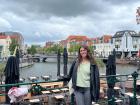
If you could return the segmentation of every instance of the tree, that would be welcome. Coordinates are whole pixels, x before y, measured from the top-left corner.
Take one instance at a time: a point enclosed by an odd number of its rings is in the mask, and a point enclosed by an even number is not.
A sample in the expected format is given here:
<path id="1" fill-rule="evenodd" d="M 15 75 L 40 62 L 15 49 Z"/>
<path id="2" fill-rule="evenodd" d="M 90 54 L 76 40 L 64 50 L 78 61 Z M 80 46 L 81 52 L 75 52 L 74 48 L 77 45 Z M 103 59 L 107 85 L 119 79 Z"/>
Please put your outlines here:
<path id="1" fill-rule="evenodd" d="M 44 54 L 44 48 L 43 47 L 39 47 L 37 48 L 36 49 L 37 53 L 40 54 Z"/>
<path id="2" fill-rule="evenodd" d="M 33 54 L 37 53 L 36 48 L 33 44 L 31 47 L 32 48 L 27 49 L 28 54 L 30 54 L 35 55 Z"/>
<path id="3" fill-rule="evenodd" d="M 63 53 L 64 49 L 61 45 L 60 47 L 59 45 L 60 53 Z"/>
<path id="4" fill-rule="evenodd" d="M 79 45 L 75 45 L 75 50 L 77 53 L 81 45 L 77 44 Z"/>
<path id="5" fill-rule="evenodd" d="M 60 53 L 63 53 L 63 47 L 59 45 L 56 44 L 52 46 L 44 49 L 44 51 L 48 54 L 53 53 L 57 54 L 58 50 L 59 49 L 60 49 Z"/>
<path id="6" fill-rule="evenodd" d="M 93 47 L 94 46 L 89 46 L 90 53 L 94 53 L 93 50 L 94 50 Z"/>
<path id="7" fill-rule="evenodd" d="M 49 54 L 50 52 L 51 54 L 51 47 L 47 48 L 45 48 L 45 53 Z"/>
<path id="8" fill-rule="evenodd" d="M 11 55 L 13 54 L 16 47 L 16 46 L 20 46 L 19 45 L 16 39 L 12 39 L 12 41 L 9 47 L 9 48 Z"/>
<path id="9" fill-rule="evenodd" d="M 69 53 L 71 54 L 73 52 L 73 48 L 71 46 L 68 50 Z"/>
<path id="10" fill-rule="evenodd" d="M 74 44 L 76 45 L 71 45 L 69 49 L 67 50 L 71 53 L 69 54 L 74 53 L 78 52 L 78 51 L 80 47 L 80 45 L 78 44 Z"/>

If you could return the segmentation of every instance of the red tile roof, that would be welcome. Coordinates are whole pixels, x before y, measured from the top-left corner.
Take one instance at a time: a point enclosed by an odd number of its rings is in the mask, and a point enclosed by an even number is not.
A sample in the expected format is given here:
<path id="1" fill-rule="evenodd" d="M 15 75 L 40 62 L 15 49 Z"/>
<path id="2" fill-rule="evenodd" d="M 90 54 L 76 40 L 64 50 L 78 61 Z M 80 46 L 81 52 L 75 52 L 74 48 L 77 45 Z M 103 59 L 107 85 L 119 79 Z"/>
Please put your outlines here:
<path id="1" fill-rule="evenodd" d="M 9 36 L 6 36 L 2 35 L 2 37 L 0 34 L 0 39 L 5 39 Z"/>
<path id="2" fill-rule="evenodd" d="M 86 42 L 87 45 L 92 45 L 92 43 L 91 39 L 86 36 L 78 35 L 70 35 L 67 39 L 66 38 L 67 42 L 72 42 L 70 41 L 79 42 L 79 44 L 83 42 Z"/>
<path id="3" fill-rule="evenodd" d="M 8 36 L 12 39 L 17 39 L 21 36 L 14 35 Z"/>
<path id="4" fill-rule="evenodd" d="M 74 35 L 70 35 L 66 40 L 68 41 L 76 39 L 74 40 L 79 41 L 89 40 L 90 39 L 86 37 L 88 36 L 77 35 L 79 36 Z"/>
<path id="5" fill-rule="evenodd" d="M 103 40 L 106 44 L 107 43 L 111 40 L 112 36 L 110 35 L 105 35 L 103 36 Z"/>

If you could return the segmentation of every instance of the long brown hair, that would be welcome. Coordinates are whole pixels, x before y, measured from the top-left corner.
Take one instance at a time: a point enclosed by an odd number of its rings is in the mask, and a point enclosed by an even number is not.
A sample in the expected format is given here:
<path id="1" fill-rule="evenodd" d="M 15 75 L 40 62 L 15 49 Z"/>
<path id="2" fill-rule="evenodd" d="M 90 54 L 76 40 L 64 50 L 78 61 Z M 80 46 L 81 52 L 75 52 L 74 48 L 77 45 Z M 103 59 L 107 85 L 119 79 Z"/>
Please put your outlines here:
<path id="1" fill-rule="evenodd" d="M 96 63 L 95 59 L 93 55 L 88 47 L 88 46 L 85 45 L 81 45 L 78 51 L 78 57 L 79 65 L 82 61 L 82 57 L 80 53 L 80 49 L 83 48 L 87 50 L 87 58 L 92 64 L 96 64 Z"/>

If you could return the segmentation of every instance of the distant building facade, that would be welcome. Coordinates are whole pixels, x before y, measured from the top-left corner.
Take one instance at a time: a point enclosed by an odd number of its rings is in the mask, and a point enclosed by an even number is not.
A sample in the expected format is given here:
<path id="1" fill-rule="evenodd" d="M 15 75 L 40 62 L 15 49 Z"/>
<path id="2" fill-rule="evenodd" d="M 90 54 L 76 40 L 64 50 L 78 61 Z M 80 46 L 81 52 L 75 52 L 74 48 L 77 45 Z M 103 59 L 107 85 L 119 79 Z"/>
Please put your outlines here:
<path id="1" fill-rule="evenodd" d="M 83 45 L 92 46 L 92 41 L 90 40 L 91 39 L 86 36 L 78 35 L 72 35 L 68 36 L 68 38 L 66 40 L 67 43 L 66 46 L 68 50 L 73 47 L 73 51 L 71 51 L 77 55 L 77 51 L 75 51 L 75 47 L 78 45 Z M 69 52 L 69 54 L 70 54 L 70 53 Z"/>
<path id="2" fill-rule="evenodd" d="M 8 36 L 12 39 L 10 40 L 16 40 L 16 41 L 19 46 L 21 50 L 22 48 L 24 43 L 24 39 L 21 33 L 17 32 L 0 32 L 0 36 Z"/>
<path id="3" fill-rule="evenodd" d="M 3 58 L 4 59 L 8 57 L 9 55 L 10 57 L 9 45 L 10 47 L 11 42 L 11 38 L 8 36 L 2 36 L 1 34 L 0 39 L 0 58 Z"/>
<path id="4" fill-rule="evenodd" d="M 52 47 L 54 43 L 55 42 L 49 41 L 47 43 L 46 41 L 45 48 L 47 48 Z"/>
<path id="5" fill-rule="evenodd" d="M 59 45 L 63 48 L 67 47 L 67 40 L 61 40 L 60 42 L 59 40 Z"/>
<path id="6" fill-rule="evenodd" d="M 114 36 L 113 35 L 113 40 L 114 48 L 115 48 L 117 52 L 117 56 L 120 58 L 135 56 L 136 56 L 136 55 L 138 52 L 140 48 L 140 35 L 134 31 L 130 30 L 123 30 L 125 31 L 120 31 L 116 32 Z"/>
<path id="7" fill-rule="evenodd" d="M 90 40 L 91 39 L 86 36 L 78 35 L 71 35 L 67 37 L 69 38 L 65 39 L 67 40 L 67 48 L 71 47 L 69 46 L 73 44 L 85 45 L 89 46 L 92 45 L 92 41 Z"/>
<path id="8" fill-rule="evenodd" d="M 92 38 L 94 53 L 94 55 L 98 57 L 108 57 L 111 53 L 113 51 L 112 36 L 110 35 L 103 35 L 102 37 L 94 38 Z"/>

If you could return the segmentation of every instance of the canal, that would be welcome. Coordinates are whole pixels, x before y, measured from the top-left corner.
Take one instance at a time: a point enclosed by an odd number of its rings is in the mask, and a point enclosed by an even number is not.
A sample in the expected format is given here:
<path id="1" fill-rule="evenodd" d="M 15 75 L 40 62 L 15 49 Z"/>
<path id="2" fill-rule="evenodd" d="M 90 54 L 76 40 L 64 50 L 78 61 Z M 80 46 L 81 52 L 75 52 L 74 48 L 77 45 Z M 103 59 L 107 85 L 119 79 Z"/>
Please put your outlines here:
<path id="1" fill-rule="evenodd" d="M 47 62 L 45 63 L 35 63 L 32 67 L 26 68 L 24 68 L 20 69 L 20 76 L 21 78 L 25 78 L 26 83 L 27 82 L 29 77 L 34 76 L 38 76 L 40 81 L 42 81 L 41 78 L 41 76 L 52 75 L 52 78 L 55 79 L 57 78 L 57 63 L 51 62 L 52 63 Z M 128 74 L 132 73 L 137 70 L 137 66 L 129 65 L 117 65 L 117 71 L 116 69 L 117 74 Z M 99 68 L 100 72 L 100 74 L 105 73 L 105 67 L 101 68 Z M 61 74 L 63 74 L 63 64 L 61 64 Z M 68 71 L 69 69 L 71 64 L 68 64 Z"/>

